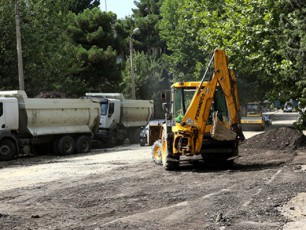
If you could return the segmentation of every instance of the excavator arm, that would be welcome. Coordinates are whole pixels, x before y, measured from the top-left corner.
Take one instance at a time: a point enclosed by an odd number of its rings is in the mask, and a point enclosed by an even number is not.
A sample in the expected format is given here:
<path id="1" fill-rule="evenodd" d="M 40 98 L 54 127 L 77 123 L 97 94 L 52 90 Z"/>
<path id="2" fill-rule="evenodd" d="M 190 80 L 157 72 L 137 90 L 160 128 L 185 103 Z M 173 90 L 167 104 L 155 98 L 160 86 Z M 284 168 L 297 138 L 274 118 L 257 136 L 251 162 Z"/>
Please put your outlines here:
<path id="1" fill-rule="evenodd" d="M 237 91 L 236 86 L 236 79 L 232 71 L 228 69 L 228 65 L 226 56 L 225 51 L 219 50 L 215 50 L 213 58 L 214 58 L 214 74 L 209 82 L 204 82 L 204 76 L 194 95 L 189 107 L 184 116 L 181 123 L 183 127 L 190 127 L 196 130 L 197 136 L 195 136 L 196 140 L 195 152 L 201 152 L 202 142 L 210 112 L 217 86 L 221 87 L 223 95 L 224 95 L 229 115 L 229 124 L 237 134 L 237 136 L 243 139 L 243 135 L 238 126 L 240 122 L 239 111 L 239 104 Z"/>

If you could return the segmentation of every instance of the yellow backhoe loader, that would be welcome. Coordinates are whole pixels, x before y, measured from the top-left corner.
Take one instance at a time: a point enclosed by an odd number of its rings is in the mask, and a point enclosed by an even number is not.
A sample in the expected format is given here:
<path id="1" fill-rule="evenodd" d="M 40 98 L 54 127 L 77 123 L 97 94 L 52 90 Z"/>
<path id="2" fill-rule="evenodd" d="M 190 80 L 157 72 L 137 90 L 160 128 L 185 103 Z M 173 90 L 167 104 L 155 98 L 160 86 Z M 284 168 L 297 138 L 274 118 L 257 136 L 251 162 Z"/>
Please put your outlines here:
<path id="1" fill-rule="evenodd" d="M 240 127 L 240 109 L 236 84 L 236 78 L 232 70 L 228 68 L 227 58 L 224 50 L 215 50 L 213 55 L 210 61 L 209 66 L 214 62 L 214 72 L 209 80 L 205 80 L 209 67 L 206 70 L 201 82 L 182 82 L 174 83 L 171 87 L 171 104 L 163 102 L 163 107 L 166 112 L 166 120 L 160 127 L 160 132 L 159 139 L 154 142 L 152 149 L 152 157 L 155 163 L 163 165 L 166 170 L 175 170 L 179 165 L 179 161 L 181 156 L 191 157 L 197 155 L 201 155 L 204 161 L 210 161 L 231 164 L 238 155 L 238 146 L 239 142 L 244 140 L 244 136 Z"/>

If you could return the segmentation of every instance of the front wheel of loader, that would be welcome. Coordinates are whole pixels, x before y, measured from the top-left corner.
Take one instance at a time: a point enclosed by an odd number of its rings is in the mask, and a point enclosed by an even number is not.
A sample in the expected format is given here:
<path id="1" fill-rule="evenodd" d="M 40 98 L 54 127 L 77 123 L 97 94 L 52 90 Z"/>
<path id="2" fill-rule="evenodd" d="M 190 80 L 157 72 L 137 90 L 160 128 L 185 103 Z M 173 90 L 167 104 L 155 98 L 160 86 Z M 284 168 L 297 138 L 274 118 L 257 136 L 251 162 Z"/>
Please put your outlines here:
<path id="1" fill-rule="evenodd" d="M 160 140 L 158 140 L 154 142 L 152 149 L 152 158 L 155 163 L 159 165 L 163 164 L 162 163 L 162 145 Z"/>
<path id="2" fill-rule="evenodd" d="M 179 165 L 179 156 L 177 157 L 170 156 L 169 152 L 168 151 L 167 142 L 166 140 L 162 142 L 162 164 L 165 169 L 169 171 L 175 170 L 178 169 Z"/>

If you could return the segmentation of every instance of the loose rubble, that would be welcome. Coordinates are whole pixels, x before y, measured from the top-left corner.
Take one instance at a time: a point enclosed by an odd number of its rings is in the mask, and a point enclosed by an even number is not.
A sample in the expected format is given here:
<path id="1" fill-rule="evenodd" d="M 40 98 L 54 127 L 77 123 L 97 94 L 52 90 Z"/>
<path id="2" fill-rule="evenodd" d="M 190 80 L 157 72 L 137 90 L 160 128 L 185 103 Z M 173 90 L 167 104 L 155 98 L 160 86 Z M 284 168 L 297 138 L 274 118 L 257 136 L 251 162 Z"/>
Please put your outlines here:
<path id="1" fill-rule="evenodd" d="M 282 128 L 273 129 L 268 131 L 264 133 L 259 134 L 248 139 L 241 145 L 241 148 L 266 149 L 267 150 L 290 150 L 305 149 L 306 147 L 306 136 L 301 132 L 293 128 L 289 127 L 280 127 Z"/>

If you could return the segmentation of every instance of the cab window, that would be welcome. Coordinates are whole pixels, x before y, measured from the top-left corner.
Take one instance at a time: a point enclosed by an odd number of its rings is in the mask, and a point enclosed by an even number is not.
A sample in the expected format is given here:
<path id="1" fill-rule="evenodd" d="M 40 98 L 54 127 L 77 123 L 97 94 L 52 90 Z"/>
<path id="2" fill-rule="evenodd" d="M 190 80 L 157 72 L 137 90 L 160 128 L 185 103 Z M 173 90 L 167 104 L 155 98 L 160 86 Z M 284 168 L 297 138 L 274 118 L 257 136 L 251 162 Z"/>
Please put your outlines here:
<path id="1" fill-rule="evenodd" d="M 4 103 L 0 102 L 0 118 L 3 114 L 3 104 Z"/>
<path id="2" fill-rule="evenodd" d="M 104 116 L 107 114 L 108 110 L 108 102 L 102 102 L 101 105 L 101 115 Z"/>
<path id="3" fill-rule="evenodd" d="M 114 103 L 109 103 L 109 116 L 111 116 L 114 112 Z"/>

